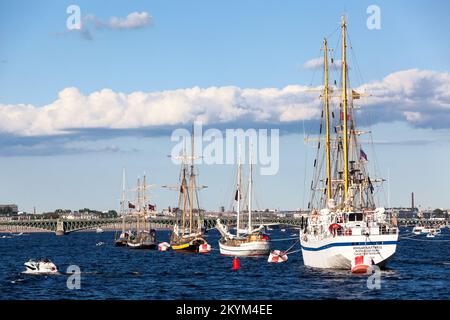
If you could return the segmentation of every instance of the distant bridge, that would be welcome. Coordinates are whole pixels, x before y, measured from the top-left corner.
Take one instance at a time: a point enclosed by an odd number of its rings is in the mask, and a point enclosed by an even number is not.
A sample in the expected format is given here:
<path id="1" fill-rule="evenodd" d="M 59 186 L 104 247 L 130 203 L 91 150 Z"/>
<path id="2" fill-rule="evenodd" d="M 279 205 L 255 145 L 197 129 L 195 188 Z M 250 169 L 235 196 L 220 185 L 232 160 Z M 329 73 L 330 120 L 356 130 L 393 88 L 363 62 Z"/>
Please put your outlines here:
<path id="1" fill-rule="evenodd" d="M 82 230 L 93 229 L 99 227 L 110 227 L 118 230 L 121 228 L 122 218 L 117 218 L 81 219 L 46 219 L 24 220 L 16 220 L 0 221 L 0 230 L 15 230 L 34 229 L 54 232 L 58 235 L 61 235 Z M 266 224 L 275 224 L 283 226 L 302 228 L 307 223 L 307 219 L 303 217 L 297 218 L 261 217 L 255 217 L 253 221 L 255 225 Z M 156 229 L 171 228 L 176 222 L 176 218 L 170 217 L 157 217 L 147 219 L 147 223 Z M 399 226 L 411 226 L 416 224 L 429 225 L 438 223 L 432 220 L 406 219 L 398 219 Z M 205 217 L 203 220 L 203 225 L 207 230 L 215 228 L 217 218 L 213 217 Z M 230 217 L 220 217 L 221 222 L 228 226 L 236 226 L 236 218 Z M 131 217 L 127 217 L 126 221 L 127 227 L 136 223 L 135 219 Z"/>
<path id="2" fill-rule="evenodd" d="M 54 232 L 58 235 L 61 235 L 82 230 L 91 229 L 101 227 L 110 227 L 119 230 L 122 224 L 122 217 L 117 218 L 87 219 L 47 219 L 25 220 L 16 220 L 0 221 L 0 230 L 5 229 L 10 230 L 21 229 L 34 229 Z M 262 218 L 256 217 L 252 220 L 255 225 L 264 224 L 275 224 L 294 227 L 302 227 L 306 222 L 306 218 L 280 218 L 274 217 L 268 218 L 266 217 Z M 165 228 L 169 228 L 176 223 L 176 218 L 170 217 L 147 218 L 147 222 L 154 228 L 158 229 Z M 215 228 L 217 218 L 213 217 L 205 217 L 203 220 L 203 225 L 207 230 Z M 222 223 L 228 226 L 232 226 L 236 225 L 236 218 L 226 217 L 220 217 Z M 128 226 L 137 222 L 134 218 L 128 217 L 125 222 Z"/>

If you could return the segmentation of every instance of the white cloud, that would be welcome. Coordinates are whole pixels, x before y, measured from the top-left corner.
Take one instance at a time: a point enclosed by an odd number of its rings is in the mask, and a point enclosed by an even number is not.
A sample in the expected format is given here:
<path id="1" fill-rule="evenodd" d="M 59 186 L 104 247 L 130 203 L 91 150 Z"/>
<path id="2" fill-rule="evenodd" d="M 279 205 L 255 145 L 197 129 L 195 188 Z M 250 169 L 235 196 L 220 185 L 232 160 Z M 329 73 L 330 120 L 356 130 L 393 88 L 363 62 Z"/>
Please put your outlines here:
<path id="1" fill-rule="evenodd" d="M 311 59 L 307 61 L 303 64 L 303 68 L 308 69 L 317 69 L 322 68 L 323 64 L 323 58 L 320 57 L 318 58 Z"/>
<path id="2" fill-rule="evenodd" d="M 403 120 L 412 125 L 420 127 L 443 128 L 450 128 L 450 75 L 446 72 L 438 72 L 425 70 L 412 69 L 393 73 L 387 76 L 381 81 L 373 82 L 360 87 L 359 90 L 364 90 L 371 94 L 371 97 L 367 99 L 366 107 L 374 114 L 377 121 L 385 121 Z"/>
<path id="3" fill-rule="evenodd" d="M 307 61 L 303 64 L 303 68 L 312 70 L 319 69 L 323 68 L 324 63 L 323 62 L 324 57 L 317 57 L 319 58 L 314 58 Z M 329 67 L 335 69 L 340 67 L 341 65 L 341 60 L 337 60 L 331 59 L 329 61 Z"/>
<path id="4" fill-rule="evenodd" d="M 75 129 L 90 129 L 94 128 L 123 129 L 186 125 L 197 119 L 208 125 L 245 124 L 277 124 L 281 126 L 301 120 L 314 120 L 320 117 L 320 103 L 317 92 L 300 85 L 292 85 L 280 88 L 246 89 L 233 86 L 201 88 L 197 87 L 156 92 L 134 92 L 127 94 L 105 89 L 84 95 L 76 88 L 66 88 L 59 92 L 58 99 L 45 106 L 36 106 L 29 104 L 0 104 L 0 132 L 25 137 L 68 134 Z M 377 82 L 370 83 L 356 90 L 369 92 L 372 96 L 354 102 L 371 113 L 375 122 L 404 121 L 414 126 L 438 128 L 450 128 L 450 74 L 412 69 L 394 73 Z"/>
<path id="5" fill-rule="evenodd" d="M 153 22 L 153 17 L 147 12 L 143 11 L 141 12 L 133 12 L 129 14 L 123 18 L 114 16 L 105 21 L 98 18 L 93 14 L 86 14 L 82 20 L 82 24 L 80 29 L 75 29 L 68 31 L 79 33 L 82 38 L 88 40 L 93 40 L 93 34 L 92 29 L 101 30 L 101 29 L 116 30 L 127 30 L 138 29 L 146 27 L 151 26 Z M 62 33 L 57 33 L 57 35 L 63 35 L 68 32 L 64 32 Z"/>
<path id="6" fill-rule="evenodd" d="M 170 125 L 181 125 L 188 124 L 195 120 L 201 121 L 206 124 L 223 123 L 231 123 L 236 121 L 277 122 L 287 122 L 304 119 L 312 119 L 318 116 L 320 106 L 315 106 L 312 102 L 316 97 L 309 95 L 302 94 L 307 88 L 300 86 L 290 86 L 280 89 L 271 88 L 265 89 L 244 89 L 230 86 L 228 87 L 191 88 L 157 92 L 135 92 L 127 94 L 105 89 L 84 96 L 77 88 L 67 88 L 59 92 L 59 98 L 50 104 L 42 107 L 38 107 L 31 105 L 0 105 L 0 121 L 5 124 L 0 130 L 6 133 L 23 136 L 68 134 L 70 129 L 89 128 L 100 128 L 123 129 Z"/>
<path id="7" fill-rule="evenodd" d="M 124 18 L 111 17 L 108 24 L 109 27 L 115 29 L 135 29 L 144 27 L 150 25 L 152 22 L 152 17 L 146 12 L 133 12 L 128 15 Z"/>

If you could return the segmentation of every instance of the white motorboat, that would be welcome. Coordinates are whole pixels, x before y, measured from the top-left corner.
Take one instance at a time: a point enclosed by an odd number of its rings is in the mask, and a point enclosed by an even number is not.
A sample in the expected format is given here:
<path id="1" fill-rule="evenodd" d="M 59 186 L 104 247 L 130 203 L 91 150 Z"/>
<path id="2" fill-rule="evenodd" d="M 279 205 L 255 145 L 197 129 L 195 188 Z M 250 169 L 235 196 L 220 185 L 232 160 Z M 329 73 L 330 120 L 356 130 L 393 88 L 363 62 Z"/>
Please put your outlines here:
<path id="1" fill-rule="evenodd" d="M 419 235 L 423 232 L 421 231 L 425 228 L 423 226 L 419 226 L 417 225 L 413 228 L 412 233 L 416 235 Z"/>
<path id="2" fill-rule="evenodd" d="M 35 260 L 31 259 L 24 263 L 26 270 L 22 273 L 31 274 L 58 274 L 58 271 L 56 265 L 48 259 L 44 258 L 42 259 Z"/>
<path id="3" fill-rule="evenodd" d="M 96 230 L 96 233 L 102 233 L 105 231 L 101 228 L 99 226 Z"/>

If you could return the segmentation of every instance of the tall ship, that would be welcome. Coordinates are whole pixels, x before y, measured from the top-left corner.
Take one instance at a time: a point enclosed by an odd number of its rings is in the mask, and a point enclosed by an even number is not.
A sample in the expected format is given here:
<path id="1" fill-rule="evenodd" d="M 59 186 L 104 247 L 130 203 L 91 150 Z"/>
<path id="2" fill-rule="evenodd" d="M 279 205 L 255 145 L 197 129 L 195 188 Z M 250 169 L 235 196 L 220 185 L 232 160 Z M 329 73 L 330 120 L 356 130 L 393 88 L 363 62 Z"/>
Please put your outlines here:
<path id="1" fill-rule="evenodd" d="M 247 193 L 248 205 L 247 210 L 248 214 L 247 229 L 241 229 L 241 217 L 242 179 L 242 171 L 240 145 L 239 147 L 237 178 L 237 182 L 235 195 L 236 211 L 237 217 L 236 234 L 229 233 L 227 226 L 223 225 L 218 218 L 216 227 L 222 236 L 219 242 L 220 253 L 223 255 L 236 256 L 256 256 L 269 254 L 270 248 L 270 244 L 268 236 L 261 233 L 262 226 L 253 230 L 252 217 L 253 180 L 252 149 L 250 145 L 248 184 Z"/>
<path id="2" fill-rule="evenodd" d="M 126 179 L 125 168 L 123 168 L 122 179 L 122 189 L 120 203 L 120 214 L 122 219 L 121 228 L 121 232 L 117 234 L 116 232 L 115 240 L 114 242 L 115 246 L 127 246 L 127 243 L 129 239 L 130 234 L 131 233 L 126 231 L 126 219 L 128 212 L 127 213 L 126 198 Z"/>
<path id="3" fill-rule="evenodd" d="M 347 59 L 347 23 L 343 15 L 341 27 L 342 58 L 341 63 L 341 85 L 329 86 L 329 64 L 327 38 L 323 43 L 323 90 L 321 96 L 323 104 L 317 153 L 314 163 L 314 173 L 311 185 L 311 198 L 307 208 L 310 210 L 307 225 L 300 233 L 301 248 L 304 264 L 309 267 L 343 269 L 349 269 L 356 273 L 367 272 L 372 265 L 385 266 L 395 253 L 398 240 L 398 228 L 394 217 L 390 217 L 384 208 L 376 206 L 374 194 L 375 189 L 374 184 L 383 182 L 383 179 L 377 179 L 369 174 L 367 156 L 361 147 L 359 136 L 367 132 L 358 130 L 356 125 L 354 100 L 359 99 L 362 94 L 348 88 L 349 81 Z M 341 116 L 335 117 L 335 112 Z"/>
<path id="4" fill-rule="evenodd" d="M 135 204 L 129 202 L 129 207 L 135 209 L 130 216 L 134 217 L 136 222 L 135 229 L 131 231 L 127 242 L 127 246 L 132 249 L 157 249 L 156 229 L 151 229 L 148 220 L 149 216 L 155 209 L 155 205 L 150 204 L 147 192 L 148 187 L 145 173 L 142 181 L 142 183 L 138 177 L 136 191 L 137 196 Z"/>
<path id="5" fill-rule="evenodd" d="M 170 239 L 170 245 L 172 250 L 181 252 L 208 253 L 211 249 L 203 234 L 202 221 L 202 216 L 199 201 L 198 190 L 207 187 L 197 185 L 195 168 L 194 163 L 196 158 L 195 153 L 195 144 L 194 135 L 192 132 L 191 141 L 191 154 L 187 155 L 185 147 L 182 155 L 177 158 L 181 160 L 180 184 L 175 188 L 179 191 L 178 204 L 176 211 L 176 221 L 173 228 Z"/>

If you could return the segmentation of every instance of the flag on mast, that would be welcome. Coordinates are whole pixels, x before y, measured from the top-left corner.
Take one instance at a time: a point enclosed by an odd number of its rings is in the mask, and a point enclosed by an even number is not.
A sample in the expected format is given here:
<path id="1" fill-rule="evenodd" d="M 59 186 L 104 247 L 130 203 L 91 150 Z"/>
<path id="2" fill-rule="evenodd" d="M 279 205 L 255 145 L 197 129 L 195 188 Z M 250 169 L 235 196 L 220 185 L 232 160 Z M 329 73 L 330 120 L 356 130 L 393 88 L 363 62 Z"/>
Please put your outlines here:
<path id="1" fill-rule="evenodd" d="M 368 160 L 366 153 L 362 150 L 364 149 L 360 149 L 360 160 L 361 158 L 364 159 L 365 161 L 369 161 Z"/>

